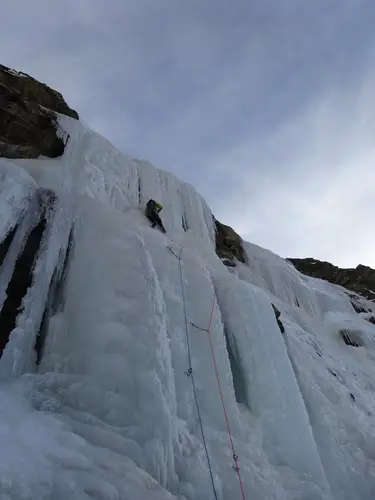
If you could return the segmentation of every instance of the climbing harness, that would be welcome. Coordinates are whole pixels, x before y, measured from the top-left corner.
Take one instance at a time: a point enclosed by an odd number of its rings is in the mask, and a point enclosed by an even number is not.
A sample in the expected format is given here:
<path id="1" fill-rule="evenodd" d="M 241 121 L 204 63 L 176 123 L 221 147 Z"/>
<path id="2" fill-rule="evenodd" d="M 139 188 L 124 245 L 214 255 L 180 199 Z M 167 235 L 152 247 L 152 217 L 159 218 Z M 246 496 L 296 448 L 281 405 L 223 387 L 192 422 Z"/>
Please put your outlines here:
<path id="1" fill-rule="evenodd" d="M 239 462 L 239 458 L 235 451 L 234 443 L 224 399 L 223 393 L 218 371 L 215 354 L 213 346 L 211 331 L 212 324 L 216 303 L 216 295 L 213 291 L 213 299 L 211 311 L 209 319 L 208 328 L 202 328 L 193 322 L 189 322 L 194 328 L 207 333 L 210 345 L 211 352 L 216 378 L 227 428 L 230 445 L 232 452 L 232 457 L 234 465 L 232 467 L 237 474 L 243 500 L 246 500 L 244 488 L 240 472 Z M 186 334 L 188 353 L 188 359 L 189 367 L 185 374 L 191 378 L 196 406 L 199 420 L 202 438 L 207 458 L 215 499 L 218 499 L 215 487 L 211 465 L 206 442 L 203 429 L 203 425 L 197 395 L 191 360 L 191 352 L 188 322 L 186 308 L 185 292 L 183 283 L 182 262 L 182 246 L 178 256 L 173 249 L 167 246 L 167 249 L 178 259 L 179 263 L 180 276 L 184 314 Z"/>

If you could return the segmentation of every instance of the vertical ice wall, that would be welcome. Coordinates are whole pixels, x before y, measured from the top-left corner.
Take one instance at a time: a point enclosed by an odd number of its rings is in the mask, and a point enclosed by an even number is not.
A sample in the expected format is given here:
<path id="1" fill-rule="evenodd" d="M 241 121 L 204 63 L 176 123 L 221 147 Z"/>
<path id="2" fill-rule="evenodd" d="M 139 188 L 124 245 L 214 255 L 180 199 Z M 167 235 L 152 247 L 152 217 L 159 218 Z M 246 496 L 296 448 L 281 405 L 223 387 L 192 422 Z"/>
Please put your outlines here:
<path id="1" fill-rule="evenodd" d="M 344 293 L 340 293 L 340 289 L 322 281 L 302 275 L 289 262 L 270 251 L 245 241 L 244 246 L 248 261 L 248 266 L 238 265 L 238 274 L 242 279 L 257 286 L 284 303 L 301 308 L 305 314 L 319 319 L 323 318 L 325 313 L 330 310 L 349 312 L 353 311 L 349 299 Z"/>
<path id="2" fill-rule="evenodd" d="M 92 132 L 89 137 L 83 156 L 83 177 L 81 183 L 81 193 L 86 194 L 117 210 L 124 212 L 130 209 L 137 209 L 141 215 L 148 200 L 152 198 L 164 205 L 162 215 L 163 221 L 166 228 L 171 235 L 179 235 L 188 229 L 195 232 L 198 236 L 213 242 L 214 238 L 214 227 L 211 212 L 206 202 L 191 185 L 182 182 L 170 173 L 157 169 L 147 161 L 134 160 L 124 155 L 114 148 L 107 140 Z"/>
<path id="3" fill-rule="evenodd" d="M 285 329 L 284 340 L 294 373 L 309 416 L 315 442 L 334 498 L 349 500 L 356 497 L 366 500 L 371 500 L 375 490 L 375 470 L 371 458 L 365 458 L 367 453 L 363 451 L 364 437 L 366 432 L 370 435 L 367 419 L 372 410 L 365 411 L 366 416 L 352 414 L 353 409 L 347 404 L 346 398 L 355 402 L 354 392 L 359 391 L 359 384 L 365 388 L 372 369 L 363 372 L 355 360 L 357 353 L 361 366 L 366 352 L 354 352 L 347 349 L 340 338 L 339 331 L 346 328 L 359 332 L 367 347 L 372 346 L 375 339 L 375 331 L 370 334 L 368 324 L 355 315 L 348 294 L 345 290 L 324 281 L 303 276 L 281 258 L 254 245 L 247 243 L 246 248 L 249 261 L 249 268 L 239 265 L 237 274 L 246 282 L 255 284 L 264 290 L 281 311 Z M 373 408 L 370 396 L 365 406 Z M 349 434 L 353 436 L 357 435 L 357 439 L 348 438 Z M 264 318 L 257 313 L 256 318 Z M 358 417 L 362 423 L 358 426 Z M 367 354 L 372 358 L 371 351 Z"/>
<path id="4" fill-rule="evenodd" d="M 358 469 L 352 458 L 361 450 L 363 458 L 371 453 L 360 441 L 372 436 L 370 422 L 362 417 L 363 429 L 360 433 L 350 429 L 355 419 L 339 405 L 340 398 L 330 385 L 331 372 L 342 360 L 357 376 L 356 391 L 372 391 L 365 367 L 361 375 L 357 364 L 337 355 L 335 333 L 328 325 L 342 325 L 343 318 L 328 322 L 327 311 L 354 315 L 348 299 L 340 289 L 300 275 L 289 263 L 262 248 L 245 244 L 249 263 L 228 271 L 214 253 L 214 230 L 211 212 L 202 197 L 189 185 L 143 161 L 135 161 L 123 155 L 106 140 L 67 118 L 62 123 L 69 128 L 70 142 L 64 157 L 58 160 L 18 161 L 19 168 L 7 165 L 17 180 L 18 193 L 7 198 L 8 214 L 2 221 L 10 228 L 20 215 L 30 216 L 28 193 L 41 187 L 56 191 L 59 202 L 49 225 L 48 240 L 39 253 L 35 277 L 24 304 L 21 321 L 0 362 L 3 379 L 35 370 L 34 340 L 52 276 L 62 262 L 74 222 L 74 240 L 64 292 L 59 295 L 60 305 L 52 308 L 46 332 L 46 344 L 38 376 L 17 379 L 43 418 L 43 429 L 53 447 L 34 445 L 35 455 L 43 466 L 23 475 L 27 481 L 11 500 L 28 500 L 27 484 L 31 484 L 38 500 L 42 489 L 46 499 L 140 499 L 211 500 L 214 496 L 190 378 L 186 374 L 189 367 L 186 333 L 189 337 L 198 402 L 218 499 L 241 498 L 210 347 L 207 328 L 215 292 L 219 301 L 213 310 L 212 342 L 227 414 L 248 500 L 319 500 L 331 498 L 326 476 L 330 482 L 335 500 L 351 500 L 358 490 L 360 500 L 371 500 L 372 462 L 359 461 Z M 151 228 L 143 213 L 145 203 L 151 197 L 165 205 L 161 215 L 167 229 L 166 236 Z M 342 497 L 340 466 L 346 460 L 347 483 L 354 479 L 349 495 Z M 277 304 L 285 330 L 284 338 L 279 331 L 270 302 Z M 13 485 L 20 484 L 19 468 L 13 465 L 6 469 Z M 16 409 L 35 428 L 37 417 L 14 404 Z M 340 454 L 336 436 L 345 441 L 345 453 Z M 8 266 L 2 265 L 0 279 L 6 281 Z M 321 427 L 326 425 L 333 439 L 326 439 Z M 351 435 L 356 437 L 354 451 L 349 453 Z M 335 434 L 334 417 L 339 423 L 340 433 Z M 337 467 L 328 467 L 331 459 L 337 460 Z M 4 465 L 0 460 L 0 474 L 3 478 Z M 22 449 L 14 442 L 13 450 Z"/>
<path id="5" fill-rule="evenodd" d="M 36 190 L 36 185 L 32 178 L 22 169 L 6 160 L 0 160 L 0 193 L 1 199 L 0 222 L 1 260 L 2 271 L 0 275 L 0 307 L 2 307 L 5 297 L 6 290 L 13 271 L 15 261 L 20 247 L 26 233 L 27 228 L 32 221 L 34 214 L 30 214 L 28 218 L 16 235 L 16 227 L 28 211 Z"/>
<path id="6" fill-rule="evenodd" d="M 314 438 L 306 409 L 279 329 L 277 325 L 269 299 L 266 294 L 257 288 L 232 277 L 224 281 L 216 281 L 219 304 L 224 316 L 225 325 L 229 335 L 237 347 L 244 379 L 246 384 L 247 400 L 252 413 L 259 418 L 263 432 L 264 445 L 274 465 L 286 466 L 307 476 L 312 476 L 314 484 L 320 488 L 315 493 L 315 498 L 322 498 L 330 492 Z"/>
<path id="7" fill-rule="evenodd" d="M 81 126 L 76 126 L 75 138 L 67 155 L 59 160 L 1 160 L 0 165 L 1 186 L 2 194 L 0 212 L 0 235 L 2 258 L 0 265 L 0 311 L 3 337 L 0 370 L 0 377 L 4 379 L 34 370 L 37 351 L 41 346 L 35 347 L 43 319 L 47 320 L 45 310 L 52 276 L 60 274 L 68 243 L 77 201 L 76 187 L 79 183 L 79 170 L 81 158 L 78 149 L 82 144 L 85 133 Z"/>

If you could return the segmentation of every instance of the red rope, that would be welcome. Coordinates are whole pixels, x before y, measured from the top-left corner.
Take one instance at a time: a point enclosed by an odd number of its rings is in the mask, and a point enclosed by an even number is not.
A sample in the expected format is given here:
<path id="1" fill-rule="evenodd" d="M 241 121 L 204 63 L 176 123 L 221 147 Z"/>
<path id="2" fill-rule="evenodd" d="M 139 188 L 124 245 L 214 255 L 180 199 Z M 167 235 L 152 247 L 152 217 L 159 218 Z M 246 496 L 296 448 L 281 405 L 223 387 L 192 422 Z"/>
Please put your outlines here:
<path id="1" fill-rule="evenodd" d="M 228 433 L 230 443 L 232 451 L 232 455 L 234 464 L 234 469 L 237 473 L 242 495 L 242 499 L 246 500 L 244 489 L 241 477 L 240 470 L 238 463 L 238 456 L 236 455 L 233 440 L 228 417 L 224 401 L 223 393 L 219 377 L 215 355 L 213 345 L 211 333 L 211 328 L 216 301 L 216 294 L 214 293 L 213 303 L 207 331 L 209 339 L 212 356 L 216 377 L 221 399 L 224 414 Z"/>

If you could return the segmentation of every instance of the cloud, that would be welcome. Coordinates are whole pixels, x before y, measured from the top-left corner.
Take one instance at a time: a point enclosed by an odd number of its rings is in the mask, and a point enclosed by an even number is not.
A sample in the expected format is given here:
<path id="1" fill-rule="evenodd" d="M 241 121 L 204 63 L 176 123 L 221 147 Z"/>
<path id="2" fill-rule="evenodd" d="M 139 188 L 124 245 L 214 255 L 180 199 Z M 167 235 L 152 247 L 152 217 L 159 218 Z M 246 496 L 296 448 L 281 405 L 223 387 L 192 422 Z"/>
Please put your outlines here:
<path id="1" fill-rule="evenodd" d="M 373 0 L 318 0 L 308 3 L 297 0 L 214 0 L 181 2 L 173 0 L 66 0 L 63 4 L 45 0 L 13 0 L 2 13 L 0 40 L 1 63 L 27 72 L 60 90 L 85 121 L 130 155 L 142 157 L 194 184 L 208 200 L 216 215 L 235 227 L 250 240 L 286 255 L 312 255 L 345 264 L 362 262 L 375 266 L 375 259 L 369 249 L 373 243 L 369 227 L 372 204 L 372 181 L 374 114 L 373 96 L 375 51 L 375 5 Z"/>
<path id="2" fill-rule="evenodd" d="M 357 94 L 336 90 L 322 97 L 293 121 L 289 123 L 259 145 L 247 144 L 224 160 L 220 167 L 222 171 L 228 170 L 234 158 L 234 176 L 242 175 L 241 190 L 223 203 L 230 208 L 225 217 L 235 221 L 235 227 L 245 238 L 270 248 L 284 256 L 310 256 L 332 261 L 343 266 L 355 266 L 360 262 L 375 265 L 373 250 L 375 242 L 375 233 L 371 230 L 373 215 L 375 211 L 375 173 L 373 167 L 375 160 L 375 145 L 373 139 L 375 131 L 375 122 L 370 117 L 374 102 L 373 91 L 374 75 L 368 72 L 365 82 L 356 82 L 355 86 Z M 245 164 L 250 159 L 250 164 L 258 166 L 245 174 Z M 260 153 L 267 150 L 273 152 L 265 157 Z M 274 169 L 270 164 L 274 160 Z"/>

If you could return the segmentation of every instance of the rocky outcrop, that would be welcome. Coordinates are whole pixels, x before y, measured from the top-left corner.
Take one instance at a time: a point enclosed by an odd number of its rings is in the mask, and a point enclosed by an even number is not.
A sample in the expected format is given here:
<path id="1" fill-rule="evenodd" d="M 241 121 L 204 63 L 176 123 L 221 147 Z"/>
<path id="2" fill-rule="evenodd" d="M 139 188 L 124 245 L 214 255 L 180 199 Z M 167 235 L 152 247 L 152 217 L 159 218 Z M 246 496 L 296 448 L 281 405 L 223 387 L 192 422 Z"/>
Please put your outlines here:
<path id="1" fill-rule="evenodd" d="M 299 271 L 306 275 L 326 280 L 334 284 L 340 285 L 350 290 L 359 294 L 369 300 L 375 301 L 375 270 L 367 266 L 359 265 L 355 268 L 350 268 L 346 269 L 335 266 L 328 262 L 324 262 L 310 258 L 300 259 L 288 258 L 287 260 L 293 264 Z"/>
<path id="2" fill-rule="evenodd" d="M 228 261 L 233 261 L 237 260 L 243 263 L 246 263 L 246 255 L 242 244 L 243 240 L 232 228 L 221 223 L 218 220 L 214 219 L 215 224 L 216 228 L 216 252 L 219 257 Z"/>
<path id="3" fill-rule="evenodd" d="M 35 158 L 42 155 L 54 158 L 63 154 L 65 145 L 63 139 L 59 133 L 56 112 L 78 119 L 78 114 L 68 106 L 60 93 L 39 82 L 28 75 L 16 72 L 0 64 L 0 157 L 15 158 Z"/>

